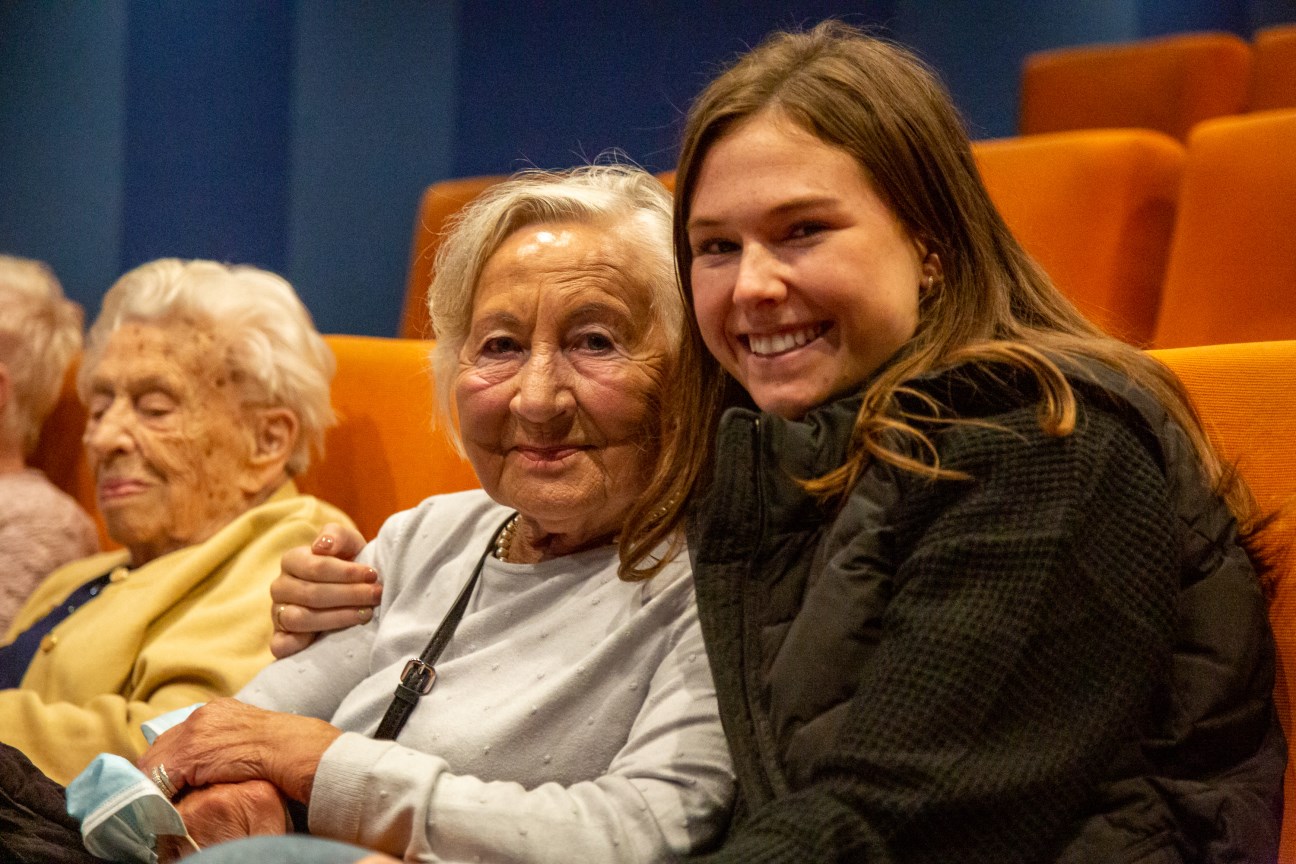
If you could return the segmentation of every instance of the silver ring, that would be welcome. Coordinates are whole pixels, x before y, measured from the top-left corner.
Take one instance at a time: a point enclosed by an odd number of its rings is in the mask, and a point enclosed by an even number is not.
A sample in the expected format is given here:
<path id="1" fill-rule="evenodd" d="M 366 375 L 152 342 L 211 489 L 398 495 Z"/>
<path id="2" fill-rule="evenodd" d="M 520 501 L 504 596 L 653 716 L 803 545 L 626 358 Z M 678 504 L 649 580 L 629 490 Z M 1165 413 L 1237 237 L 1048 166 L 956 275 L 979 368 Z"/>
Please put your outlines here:
<path id="1" fill-rule="evenodd" d="M 174 799 L 179 792 L 171 782 L 163 764 L 160 763 L 152 769 L 151 776 L 153 781 L 169 800 Z"/>

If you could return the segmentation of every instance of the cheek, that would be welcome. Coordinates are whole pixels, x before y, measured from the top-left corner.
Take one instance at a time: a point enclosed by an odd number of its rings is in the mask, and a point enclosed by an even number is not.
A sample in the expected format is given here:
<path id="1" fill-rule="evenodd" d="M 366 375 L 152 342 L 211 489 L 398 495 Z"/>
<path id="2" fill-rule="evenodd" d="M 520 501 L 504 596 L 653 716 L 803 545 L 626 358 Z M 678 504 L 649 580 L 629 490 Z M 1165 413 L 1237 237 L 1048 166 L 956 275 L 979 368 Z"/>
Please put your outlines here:
<path id="1" fill-rule="evenodd" d="M 460 375 L 455 384 L 454 395 L 460 430 L 465 443 L 480 442 L 483 437 L 498 437 L 499 426 L 508 416 L 513 389 L 506 385 L 511 376 L 489 375 L 471 371 Z"/>
<path id="2" fill-rule="evenodd" d="M 730 307 L 730 292 L 716 273 L 710 273 L 700 276 L 694 275 L 692 296 L 693 300 L 693 311 L 704 342 L 712 353 L 721 359 L 729 352 L 726 335 L 726 328 Z"/>

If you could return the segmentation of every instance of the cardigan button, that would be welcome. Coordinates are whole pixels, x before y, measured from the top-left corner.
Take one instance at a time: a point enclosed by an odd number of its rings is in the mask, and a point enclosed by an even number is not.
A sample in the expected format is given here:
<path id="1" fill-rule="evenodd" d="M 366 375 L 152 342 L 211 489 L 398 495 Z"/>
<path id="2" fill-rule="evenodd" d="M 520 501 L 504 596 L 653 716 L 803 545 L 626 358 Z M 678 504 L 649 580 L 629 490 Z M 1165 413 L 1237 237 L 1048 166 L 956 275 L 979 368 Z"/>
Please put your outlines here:
<path id="1" fill-rule="evenodd" d="M 42 652 L 50 652 L 58 643 L 59 639 L 56 634 L 50 633 L 43 637 L 40 644 L 40 648 Z"/>

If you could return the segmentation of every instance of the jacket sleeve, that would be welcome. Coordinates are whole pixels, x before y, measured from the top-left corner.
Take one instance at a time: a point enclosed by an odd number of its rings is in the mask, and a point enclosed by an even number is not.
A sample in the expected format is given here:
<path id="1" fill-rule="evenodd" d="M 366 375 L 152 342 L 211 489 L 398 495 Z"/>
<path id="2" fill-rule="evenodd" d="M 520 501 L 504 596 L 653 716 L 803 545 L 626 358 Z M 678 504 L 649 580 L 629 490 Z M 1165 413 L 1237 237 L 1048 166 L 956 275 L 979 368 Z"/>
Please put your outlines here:
<path id="1" fill-rule="evenodd" d="M 831 746 L 812 768 L 808 785 L 756 811 L 707 862 L 1002 862 L 1046 860 L 1114 758 L 1120 741 L 1136 731 L 1149 710 L 1152 678 L 1165 668 L 1171 649 L 1178 572 L 1175 527 L 1163 470 L 1124 422 L 1098 410 L 1085 412 L 1073 436 L 1044 437 L 1031 410 L 1000 417 L 1006 430 L 955 425 L 936 438 L 944 467 L 968 473 L 974 480 L 933 482 L 900 473 L 892 523 L 895 545 L 894 595 L 885 612 L 878 641 Z M 849 538 L 839 538 L 843 568 L 876 566 L 874 561 L 852 560 Z"/>
<path id="2" fill-rule="evenodd" d="M 124 669 L 124 687 L 79 701 L 51 698 L 60 678 L 86 675 L 72 658 L 94 650 L 77 648 L 44 676 L 44 687 L 0 690 L 0 738 L 27 754 L 45 773 L 63 784 L 75 777 L 96 754 L 109 751 L 134 759 L 146 748 L 139 724 L 168 711 L 235 692 L 272 659 L 268 647 L 271 630 L 268 587 L 279 572 L 279 559 L 288 548 L 310 542 L 324 521 L 340 517 L 336 510 L 316 506 L 309 509 L 319 518 L 304 518 L 300 513 L 278 521 L 248 542 L 194 590 L 174 597 L 160 614 L 141 629 L 125 624 L 117 631 L 76 635 L 78 640 L 87 639 L 103 654 L 104 668 Z M 135 596 L 137 608 L 160 598 Z M 125 621 L 138 613 L 127 608 L 118 616 Z M 138 586 L 137 596 L 156 590 L 152 587 Z"/>
<path id="3" fill-rule="evenodd" d="M 626 741 L 602 777 L 568 786 L 550 782 L 529 789 L 515 782 L 493 781 L 453 773 L 443 758 L 348 732 L 336 740 L 320 762 L 310 803 L 310 831 L 412 860 L 568 862 L 572 861 L 645 862 L 668 860 L 713 839 L 720 830 L 732 796 L 732 772 L 714 700 L 714 689 L 696 616 L 691 616 L 652 679 L 645 703 Z"/>

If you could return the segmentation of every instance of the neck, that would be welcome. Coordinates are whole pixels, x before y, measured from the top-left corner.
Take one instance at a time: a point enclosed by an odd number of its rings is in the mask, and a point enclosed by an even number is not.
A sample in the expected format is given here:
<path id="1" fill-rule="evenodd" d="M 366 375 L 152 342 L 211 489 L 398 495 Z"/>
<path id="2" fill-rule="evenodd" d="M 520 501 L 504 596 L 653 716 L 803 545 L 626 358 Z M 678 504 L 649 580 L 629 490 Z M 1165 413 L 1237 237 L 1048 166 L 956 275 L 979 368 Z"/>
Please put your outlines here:
<path id="1" fill-rule="evenodd" d="M 510 541 L 504 559 L 511 563 L 533 564 L 614 543 L 620 527 L 609 530 L 598 530 L 590 532 L 548 532 L 538 523 L 523 516 L 518 519 L 518 523 Z"/>

